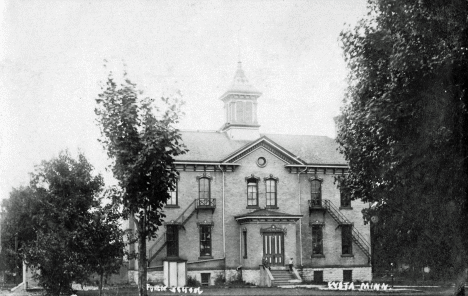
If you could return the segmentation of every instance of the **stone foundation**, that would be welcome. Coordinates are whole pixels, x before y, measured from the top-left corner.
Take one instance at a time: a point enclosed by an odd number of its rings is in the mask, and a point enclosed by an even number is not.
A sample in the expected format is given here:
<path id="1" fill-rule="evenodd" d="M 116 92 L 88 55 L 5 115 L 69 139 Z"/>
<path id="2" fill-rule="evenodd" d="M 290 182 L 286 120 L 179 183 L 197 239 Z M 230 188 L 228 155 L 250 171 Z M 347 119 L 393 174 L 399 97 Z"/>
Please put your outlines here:
<path id="1" fill-rule="evenodd" d="M 242 270 L 242 277 L 244 282 L 249 283 L 256 285 L 259 285 L 260 281 L 260 270 Z"/>
<path id="2" fill-rule="evenodd" d="M 236 269 L 230 269 L 225 272 L 222 270 L 207 270 L 187 271 L 187 277 L 195 278 L 197 281 L 201 282 L 201 273 L 210 273 L 210 285 L 214 285 L 217 277 L 220 276 L 225 277 L 226 282 L 237 281 L 239 273 Z M 242 270 L 242 280 L 247 283 L 250 283 L 255 285 L 259 285 L 260 275 L 260 270 Z"/>
<path id="3" fill-rule="evenodd" d="M 152 271 L 148 270 L 147 276 L 147 280 L 149 284 L 150 283 L 154 285 L 164 285 L 164 272 L 162 271 Z"/>
<path id="4" fill-rule="evenodd" d="M 129 270 L 128 273 L 128 282 L 131 284 L 138 284 L 138 271 L 136 270 Z"/>
<path id="5" fill-rule="evenodd" d="M 371 267 L 343 267 L 338 268 L 306 268 L 302 269 L 302 279 L 308 281 L 313 281 L 314 279 L 313 277 L 314 271 L 323 271 L 323 279 L 325 282 L 332 281 L 343 281 L 343 270 L 352 270 L 352 281 L 366 281 L 370 282 L 372 279 Z"/>
<path id="6" fill-rule="evenodd" d="M 201 283 L 201 274 L 204 273 L 209 273 L 210 275 L 210 280 L 209 284 L 210 286 L 215 284 L 215 281 L 218 276 L 220 276 L 224 277 L 224 270 L 198 270 L 194 271 L 187 271 L 187 281 L 189 277 L 191 278 L 195 278 L 197 281 Z"/>

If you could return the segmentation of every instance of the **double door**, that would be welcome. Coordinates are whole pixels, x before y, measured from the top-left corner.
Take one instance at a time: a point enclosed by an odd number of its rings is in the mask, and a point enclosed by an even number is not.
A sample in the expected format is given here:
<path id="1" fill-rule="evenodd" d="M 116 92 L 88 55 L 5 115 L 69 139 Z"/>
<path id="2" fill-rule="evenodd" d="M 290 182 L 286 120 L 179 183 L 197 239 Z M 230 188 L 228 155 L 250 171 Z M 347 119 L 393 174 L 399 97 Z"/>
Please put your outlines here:
<path id="1" fill-rule="evenodd" d="M 269 232 L 263 234 L 263 257 L 272 265 L 284 265 L 284 234 L 281 232 Z"/>

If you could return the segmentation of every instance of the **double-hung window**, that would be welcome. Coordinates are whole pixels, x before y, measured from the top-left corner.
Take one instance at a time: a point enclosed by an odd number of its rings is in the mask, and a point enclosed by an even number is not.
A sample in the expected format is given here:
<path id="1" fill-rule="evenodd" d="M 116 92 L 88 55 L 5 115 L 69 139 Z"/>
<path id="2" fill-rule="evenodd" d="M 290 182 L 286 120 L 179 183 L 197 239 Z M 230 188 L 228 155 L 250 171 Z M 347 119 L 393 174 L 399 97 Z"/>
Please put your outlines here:
<path id="1" fill-rule="evenodd" d="M 212 254 L 212 250 L 211 245 L 212 247 L 211 240 L 211 229 L 212 231 L 211 225 L 200 225 L 200 256 L 211 256 Z"/>
<path id="2" fill-rule="evenodd" d="M 351 208 L 351 200 L 349 195 L 345 189 L 340 189 L 340 207 L 345 208 Z"/>
<path id="3" fill-rule="evenodd" d="M 342 255 L 352 255 L 352 229 L 353 225 L 351 224 L 345 224 L 341 226 L 342 236 Z"/>
<path id="4" fill-rule="evenodd" d="M 176 225 L 167 225 L 166 235 L 167 251 L 167 256 L 169 257 L 174 256 L 178 256 L 178 249 L 179 251 L 178 242 L 178 226 Z"/>
<path id="5" fill-rule="evenodd" d="M 178 182 L 176 182 L 174 189 L 175 190 L 169 190 L 168 192 L 170 196 L 170 197 L 167 201 L 166 205 L 169 206 L 177 206 L 178 204 Z"/>
<path id="6" fill-rule="evenodd" d="M 312 179 L 310 180 L 311 184 L 311 205 L 314 206 L 322 206 L 322 200 L 321 187 L 321 183 L 322 183 L 320 179 Z"/>
<path id="7" fill-rule="evenodd" d="M 198 179 L 199 183 L 199 193 L 198 206 L 211 206 L 211 189 L 210 187 L 211 179 L 207 177 L 202 177 Z"/>
<path id="8" fill-rule="evenodd" d="M 278 179 L 271 176 L 270 177 L 265 179 L 266 190 L 265 195 L 266 193 L 266 204 L 267 208 L 276 208 L 277 206 L 277 183 Z"/>
<path id="9" fill-rule="evenodd" d="M 350 191 L 346 185 L 344 181 L 345 181 L 344 177 L 340 176 L 337 179 L 338 183 L 338 187 L 340 194 L 340 208 L 346 208 L 350 209 L 351 207 L 351 196 Z"/>
<path id="10" fill-rule="evenodd" d="M 312 227 L 312 256 L 323 255 L 323 225 L 321 224 L 313 224 Z"/>
<path id="11" fill-rule="evenodd" d="M 246 178 L 247 184 L 247 206 L 250 207 L 258 207 L 258 182 L 259 178 L 253 176 Z"/>

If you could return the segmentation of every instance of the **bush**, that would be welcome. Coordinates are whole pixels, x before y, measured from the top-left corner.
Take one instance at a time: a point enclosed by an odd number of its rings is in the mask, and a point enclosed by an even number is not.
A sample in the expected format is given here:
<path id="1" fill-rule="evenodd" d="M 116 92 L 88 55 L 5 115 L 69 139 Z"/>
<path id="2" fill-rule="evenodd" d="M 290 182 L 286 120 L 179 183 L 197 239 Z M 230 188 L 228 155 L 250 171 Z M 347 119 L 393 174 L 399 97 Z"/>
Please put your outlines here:
<path id="1" fill-rule="evenodd" d="M 189 277 L 187 277 L 186 286 L 189 287 L 200 287 L 201 285 L 201 283 L 194 277 L 187 276 Z"/>
<path id="2" fill-rule="evenodd" d="M 226 281 L 223 275 L 222 274 L 218 274 L 214 282 L 214 285 L 217 286 L 224 286 Z"/>

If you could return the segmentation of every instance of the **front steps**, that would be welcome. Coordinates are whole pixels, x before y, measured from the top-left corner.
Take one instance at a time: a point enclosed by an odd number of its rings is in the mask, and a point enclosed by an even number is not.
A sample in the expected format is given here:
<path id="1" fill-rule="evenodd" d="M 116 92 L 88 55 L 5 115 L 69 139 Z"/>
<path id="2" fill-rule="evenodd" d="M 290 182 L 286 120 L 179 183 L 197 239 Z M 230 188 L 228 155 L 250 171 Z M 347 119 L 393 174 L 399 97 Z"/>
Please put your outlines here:
<path id="1" fill-rule="evenodd" d="M 295 276 L 294 273 L 290 273 L 288 269 L 286 268 L 279 269 L 275 268 L 276 269 L 271 268 L 271 273 L 274 279 L 272 282 L 272 285 L 275 286 L 296 285 L 298 281 Z"/>

